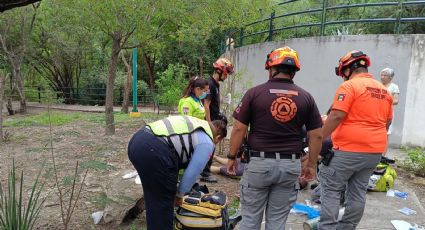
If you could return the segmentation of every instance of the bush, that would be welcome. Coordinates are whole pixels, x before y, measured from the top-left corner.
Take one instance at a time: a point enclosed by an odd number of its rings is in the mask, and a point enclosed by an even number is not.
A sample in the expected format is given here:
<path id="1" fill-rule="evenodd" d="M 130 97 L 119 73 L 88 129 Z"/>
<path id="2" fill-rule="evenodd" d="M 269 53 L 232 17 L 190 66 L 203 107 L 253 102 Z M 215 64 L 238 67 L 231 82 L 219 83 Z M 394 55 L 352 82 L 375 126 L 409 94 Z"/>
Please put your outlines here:
<path id="1" fill-rule="evenodd" d="M 423 149 L 418 147 L 416 148 L 405 148 L 404 151 L 407 152 L 408 156 L 404 162 L 403 161 L 403 166 L 408 170 L 416 174 L 421 176 L 425 176 L 425 149 Z"/>
<path id="2" fill-rule="evenodd" d="M 159 91 L 162 92 L 158 97 L 160 103 L 167 106 L 177 106 L 178 102 L 182 96 L 183 89 L 187 86 L 188 82 L 187 77 L 186 79 L 188 69 L 187 66 L 179 64 L 170 64 L 167 69 L 163 72 L 159 74 L 159 78 L 156 82 Z"/>

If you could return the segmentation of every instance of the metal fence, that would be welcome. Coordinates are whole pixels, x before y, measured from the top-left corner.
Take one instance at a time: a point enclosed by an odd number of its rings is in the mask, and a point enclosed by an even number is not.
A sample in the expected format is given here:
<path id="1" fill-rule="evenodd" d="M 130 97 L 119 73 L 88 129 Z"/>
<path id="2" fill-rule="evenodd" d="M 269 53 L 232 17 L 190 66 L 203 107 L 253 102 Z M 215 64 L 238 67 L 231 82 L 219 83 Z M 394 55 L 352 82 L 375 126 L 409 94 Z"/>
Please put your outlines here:
<path id="1" fill-rule="evenodd" d="M 278 15 L 273 11 L 269 17 L 244 25 L 241 29 L 229 31 L 226 33 L 222 51 L 228 50 L 232 48 L 254 43 L 268 41 L 273 41 L 274 37 L 280 33 L 286 31 L 295 30 L 295 35 L 298 28 L 307 28 L 310 30 L 307 36 L 322 36 L 328 35 L 327 27 L 334 25 L 346 25 L 358 23 L 368 23 L 383 24 L 392 23 L 394 26 L 393 33 L 398 34 L 403 33 L 401 25 L 408 23 L 425 22 L 425 1 L 402 1 L 404 0 L 379 2 L 350 4 L 340 5 L 330 5 L 328 0 L 316 1 L 320 3 L 320 7 L 285 13 Z M 330 19 L 328 16 L 336 13 L 341 10 L 345 9 L 362 8 L 375 9 L 381 7 L 386 7 L 393 16 L 389 17 L 385 15 L 374 14 L 372 18 L 340 19 Z M 290 0 L 277 4 L 275 10 L 283 7 L 287 7 L 297 2 L 301 4 L 305 0 Z M 416 15 L 405 17 L 408 8 L 413 6 L 421 7 L 422 11 Z M 293 17 L 301 15 L 318 20 L 311 20 L 308 22 L 296 23 Z M 282 24 L 289 24 L 291 25 L 278 26 Z M 294 36 L 297 37 L 306 37 L 306 36 Z"/>
<path id="2" fill-rule="evenodd" d="M 26 86 L 24 89 L 25 96 L 28 101 L 38 102 L 53 101 L 69 104 L 94 105 L 104 105 L 106 96 L 106 88 L 77 88 L 65 87 L 60 90 L 62 91 L 55 91 L 50 88 L 45 88 L 37 86 Z M 138 106 L 150 106 L 159 107 L 160 103 L 158 97 L 162 92 L 156 89 L 146 89 L 137 93 L 138 102 Z M 122 88 L 116 88 L 114 92 L 114 105 L 121 105 L 124 99 L 123 97 L 124 93 Z M 15 100 L 19 100 L 19 96 L 16 92 L 12 92 L 10 88 L 6 88 L 5 95 L 14 99 Z M 129 98 L 130 106 L 132 102 L 132 93 L 130 90 Z"/>

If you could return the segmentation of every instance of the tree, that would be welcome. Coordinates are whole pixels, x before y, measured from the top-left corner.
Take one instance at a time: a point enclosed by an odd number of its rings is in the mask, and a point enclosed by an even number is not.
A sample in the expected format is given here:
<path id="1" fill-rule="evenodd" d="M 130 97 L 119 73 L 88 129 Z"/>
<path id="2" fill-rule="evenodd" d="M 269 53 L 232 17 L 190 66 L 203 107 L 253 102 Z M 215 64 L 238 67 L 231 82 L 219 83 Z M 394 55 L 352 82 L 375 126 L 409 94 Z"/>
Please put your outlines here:
<path id="1" fill-rule="evenodd" d="M 0 19 L 3 23 L 0 23 L 0 44 L 5 55 L 7 57 L 8 63 L 12 71 L 13 88 L 17 91 L 20 99 L 20 112 L 25 113 L 26 111 L 26 99 L 24 91 L 24 78 L 21 68 L 26 56 L 30 40 L 30 35 L 33 29 L 36 15 L 39 4 L 34 4 L 30 7 L 21 8 L 0 15 Z"/>
<path id="2" fill-rule="evenodd" d="M 110 37 L 112 42 L 112 47 L 108 70 L 108 76 L 106 88 L 105 110 L 106 120 L 105 135 L 111 135 L 115 133 L 115 128 L 113 110 L 113 104 L 115 80 L 119 55 L 122 49 L 128 45 L 130 40 L 136 32 L 144 33 L 143 26 L 148 27 L 151 18 L 157 13 L 158 5 L 167 1 L 120 0 L 107 0 L 102 2 L 102 4 L 88 0 L 81 0 L 74 3 L 83 14 L 84 22 L 89 22 L 88 26 L 93 30 L 99 29 L 105 35 Z M 138 46 L 140 42 L 132 40 L 130 46 Z M 139 23 L 142 19 L 143 23 Z"/>
<path id="3" fill-rule="evenodd" d="M 121 112 L 126 113 L 128 113 L 128 108 L 130 104 L 129 102 L 131 82 L 132 78 L 132 71 L 131 67 L 129 63 L 132 59 L 131 58 L 131 53 L 130 53 L 128 62 L 127 60 L 126 60 L 124 52 L 120 53 L 122 54 L 121 57 L 124 64 L 127 72 L 127 76 L 123 84 L 124 84 L 123 89 L 123 100 Z"/>
<path id="4" fill-rule="evenodd" d="M 42 0 L 4 0 L 0 2 L 0 12 L 3 12 L 7 10 L 12 9 L 16 7 L 26 6 L 26 5 L 35 3 Z"/>
<path id="5" fill-rule="evenodd" d="M 2 143 L 3 139 L 3 104 L 4 96 L 3 98 L 4 92 L 4 86 L 6 77 L 2 71 L 0 69 L 0 143 Z"/>

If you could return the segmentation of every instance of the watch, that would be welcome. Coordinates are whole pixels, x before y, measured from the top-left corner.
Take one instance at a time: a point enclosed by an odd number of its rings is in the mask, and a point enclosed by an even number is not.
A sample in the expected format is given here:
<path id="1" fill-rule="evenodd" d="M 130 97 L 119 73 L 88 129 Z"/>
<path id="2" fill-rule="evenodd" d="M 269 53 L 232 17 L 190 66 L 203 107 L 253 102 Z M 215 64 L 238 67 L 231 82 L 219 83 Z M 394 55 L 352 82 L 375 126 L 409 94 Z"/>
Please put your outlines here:
<path id="1" fill-rule="evenodd" d="M 228 155 L 227 153 L 227 158 L 231 160 L 236 160 L 236 155 L 232 155 L 229 153 Z"/>

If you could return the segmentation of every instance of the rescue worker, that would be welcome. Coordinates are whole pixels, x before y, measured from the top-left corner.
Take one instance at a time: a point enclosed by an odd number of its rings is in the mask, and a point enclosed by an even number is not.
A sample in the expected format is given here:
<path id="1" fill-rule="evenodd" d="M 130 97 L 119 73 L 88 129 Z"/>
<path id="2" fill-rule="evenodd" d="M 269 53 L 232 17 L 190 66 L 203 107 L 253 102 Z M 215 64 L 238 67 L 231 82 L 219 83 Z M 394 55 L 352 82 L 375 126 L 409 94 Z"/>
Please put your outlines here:
<path id="1" fill-rule="evenodd" d="M 212 155 L 216 144 L 222 140 L 227 134 L 226 124 L 222 121 L 215 121 L 209 122 L 189 116 L 171 116 L 164 119 L 150 123 L 135 133 L 131 139 L 128 146 L 128 156 L 141 178 L 143 188 L 145 203 L 148 230 L 165 229 L 173 229 L 173 218 L 174 212 L 173 205 L 177 206 L 181 205 L 183 195 L 190 190 L 197 177 L 201 172 Z M 186 169 L 177 189 L 179 169 L 187 168 Z"/>
<path id="2" fill-rule="evenodd" d="M 224 58 L 220 58 L 213 63 L 213 68 L 214 70 L 213 74 L 208 81 L 209 85 L 209 95 L 205 98 L 204 103 L 206 110 L 206 118 L 208 121 L 215 120 L 223 120 L 223 116 L 220 110 L 220 82 L 226 80 L 229 75 L 234 73 L 234 67 L 232 63 L 228 59 Z"/>
<path id="3" fill-rule="evenodd" d="M 220 111 L 220 82 L 226 80 L 228 76 L 234 73 L 234 67 L 232 63 L 226 58 L 218 58 L 213 64 L 213 73 L 209 80 L 208 79 L 209 85 L 209 92 L 208 96 L 203 100 L 206 111 L 206 121 L 217 120 L 223 120 L 227 123 L 227 119 Z M 210 182 L 217 182 L 217 180 L 211 175 L 210 168 L 212 164 L 212 159 L 211 159 L 204 170 L 201 175 L 201 181 Z"/>
<path id="4" fill-rule="evenodd" d="M 342 77 L 344 81 L 337 90 L 333 102 L 332 109 L 324 124 L 323 131 L 323 137 L 325 138 L 331 135 L 333 145 L 334 155 L 328 165 L 321 164 L 319 174 L 320 182 L 322 187 L 321 198 L 321 215 L 318 229 L 323 230 L 337 229 L 346 230 L 355 229 L 362 217 L 364 211 L 368 181 L 374 169 L 381 159 L 381 155 L 386 147 L 387 137 L 386 133 L 392 118 L 392 99 L 386 88 L 369 73 L 370 59 L 366 54 L 360 51 L 352 50 L 339 60 L 339 64 L 335 69 L 337 75 Z M 338 223 L 339 202 L 340 193 L 346 189 L 346 203 L 345 212 L 342 218 Z"/>
<path id="5" fill-rule="evenodd" d="M 318 154 L 320 150 L 322 140 L 321 135 L 321 117 L 313 97 L 306 91 L 292 82 L 296 72 L 300 70 L 300 65 L 297 52 L 289 47 L 283 47 L 275 50 L 268 54 L 265 67 L 269 74 L 269 81 L 248 90 L 233 114 L 235 120 L 230 141 L 230 152 L 227 156 L 228 160 L 227 169 L 229 174 L 234 175 L 237 164 L 235 160 L 236 154 L 243 141 L 244 136 L 249 127 L 248 139 L 250 159 L 240 182 L 241 210 L 242 220 L 240 226 L 240 230 L 251 230 L 260 229 L 263 218 L 263 214 L 265 209 L 265 230 L 285 229 L 285 224 L 291 207 L 296 200 L 299 187 L 298 178 L 301 172 L 300 158 L 302 151 L 303 132 L 301 127 L 305 126 L 310 138 L 309 147 L 310 151 L 308 163 L 300 176 L 309 180 L 314 179 Z"/>
<path id="6" fill-rule="evenodd" d="M 188 85 L 185 89 L 183 93 L 183 97 L 179 101 L 178 108 L 178 112 L 182 115 L 186 115 L 195 117 L 201 119 L 205 120 L 205 109 L 202 100 L 207 96 L 209 88 L 208 81 L 199 77 L 195 77 L 190 80 Z"/>

